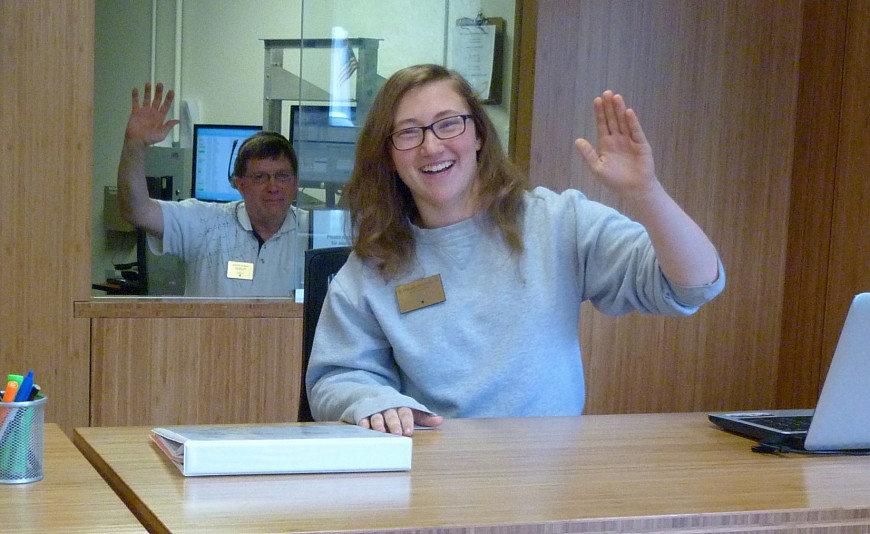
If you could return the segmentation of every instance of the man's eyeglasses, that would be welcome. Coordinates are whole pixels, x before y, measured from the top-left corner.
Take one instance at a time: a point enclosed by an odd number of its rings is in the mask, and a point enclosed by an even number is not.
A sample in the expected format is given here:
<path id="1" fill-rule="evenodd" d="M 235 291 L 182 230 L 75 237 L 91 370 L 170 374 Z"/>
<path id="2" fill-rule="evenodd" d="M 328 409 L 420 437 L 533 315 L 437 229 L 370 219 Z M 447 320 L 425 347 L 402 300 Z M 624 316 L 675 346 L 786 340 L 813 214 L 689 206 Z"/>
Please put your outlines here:
<path id="1" fill-rule="evenodd" d="M 288 184 L 294 182 L 296 178 L 295 174 L 288 172 L 266 173 L 268 172 L 260 172 L 256 173 L 243 175 L 244 178 L 257 185 L 266 183 L 272 178 L 274 178 L 276 182 L 283 184 Z"/>
<path id="2" fill-rule="evenodd" d="M 392 133 L 388 137 L 395 148 L 401 151 L 410 150 L 421 146 L 424 142 L 426 130 L 431 130 L 435 137 L 442 140 L 450 139 L 462 135 L 466 130 L 466 120 L 473 116 L 469 114 L 460 114 L 462 115 L 449 116 L 434 122 L 428 126 L 405 128 Z"/>

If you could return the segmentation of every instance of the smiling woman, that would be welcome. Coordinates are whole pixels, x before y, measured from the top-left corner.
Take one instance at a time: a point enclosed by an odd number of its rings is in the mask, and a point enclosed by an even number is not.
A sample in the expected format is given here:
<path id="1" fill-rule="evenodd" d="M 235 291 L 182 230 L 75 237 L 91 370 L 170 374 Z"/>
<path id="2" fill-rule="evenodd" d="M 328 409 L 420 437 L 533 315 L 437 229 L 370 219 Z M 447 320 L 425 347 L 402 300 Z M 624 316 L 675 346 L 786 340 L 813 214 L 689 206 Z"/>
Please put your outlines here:
<path id="1" fill-rule="evenodd" d="M 726 277 L 716 249 L 699 226 L 673 200 L 658 181 L 651 149 L 636 115 L 619 95 L 607 90 L 589 108 L 595 118 L 596 146 L 581 138 L 574 143 L 596 180 L 620 196 L 630 207 L 634 220 L 571 189 L 558 193 L 543 187 L 529 189 L 528 180 L 505 156 L 494 128 L 468 80 L 440 65 L 422 64 L 398 70 L 380 88 L 360 135 L 356 167 L 345 192 L 353 228 L 353 252 L 332 281 L 319 318 L 306 377 L 312 415 L 317 420 L 339 420 L 394 434 L 413 435 L 415 425 L 438 426 L 444 418 L 579 415 L 583 411 L 585 392 L 577 324 L 584 301 L 609 316 L 636 312 L 669 316 L 691 315 L 723 290 Z"/>
<path id="2" fill-rule="evenodd" d="M 428 228 L 440 228 L 469 218 L 478 210 L 478 200 L 474 182 L 477 175 L 477 153 L 481 147 L 480 137 L 465 103 L 450 81 L 442 81 L 425 85 L 408 92 L 401 101 L 396 112 L 394 125 L 400 129 L 389 136 L 393 146 L 391 151 L 396 171 L 410 191 L 419 213 L 421 226 Z M 429 126 L 405 127 L 411 124 L 427 124 Z M 444 135 L 437 134 L 440 129 Z M 433 133 L 427 137 L 428 130 Z"/>
<path id="3" fill-rule="evenodd" d="M 338 102 L 351 109 L 360 125 L 365 118 L 365 108 L 357 108 L 356 79 L 363 77 L 378 84 L 391 73 L 413 62 L 434 62 L 448 65 L 457 60 L 452 38 L 456 19 L 477 17 L 480 5 L 452 0 L 417 3 L 409 9 L 406 2 L 373 0 L 358 1 L 242 0 L 217 4 L 207 0 L 156 0 L 150 3 L 97 0 L 95 22 L 94 147 L 91 281 L 97 286 L 109 279 L 136 276 L 136 270 L 143 261 L 153 267 L 149 272 L 169 280 L 153 284 L 145 294 L 181 294 L 178 279 L 183 279 L 181 264 L 167 256 L 155 256 L 117 210 L 116 178 L 131 87 L 142 87 L 146 81 L 162 81 L 177 94 L 167 117 L 181 119 L 164 142 L 148 147 L 145 158 L 146 174 L 164 185 L 163 197 L 176 202 L 191 195 L 193 124 L 266 125 L 289 137 L 290 108 L 301 104 L 334 106 Z M 333 35 L 347 35 L 347 43 L 363 37 L 375 43 L 375 56 L 367 56 L 350 46 L 338 60 L 332 49 L 294 47 L 267 54 L 263 42 L 316 37 L 330 39 Z M 510 82 L 513 51 L 507 50 L 502 62 L 506 67 L 502 103 L 486 107 L 507 140 L 510 118 Z M 317 209 L 327 202 L 324 191 L 306 180 L 296 202 L 302 210 Z M 516 0 L 487 2 L 487 16 L 505 18 L 507 38 L 512 34 Z M 297 147 L 301 184 L 307 170 L 329 163 L 305 147 Z M 280 88 L 281 116 L 276 120 L 266 112 L 266 80 L 270 91 Z M 346 69 L 332 64 L 344 60 Z M 95 290 L 93 296 L 102 296 L 105 291 Z M 240 190 L 250 185 L 239 180 Z M 264 55 L 270 66 L 265 71 Z M 307 138 L 310 134 L 294 132 Z"/>

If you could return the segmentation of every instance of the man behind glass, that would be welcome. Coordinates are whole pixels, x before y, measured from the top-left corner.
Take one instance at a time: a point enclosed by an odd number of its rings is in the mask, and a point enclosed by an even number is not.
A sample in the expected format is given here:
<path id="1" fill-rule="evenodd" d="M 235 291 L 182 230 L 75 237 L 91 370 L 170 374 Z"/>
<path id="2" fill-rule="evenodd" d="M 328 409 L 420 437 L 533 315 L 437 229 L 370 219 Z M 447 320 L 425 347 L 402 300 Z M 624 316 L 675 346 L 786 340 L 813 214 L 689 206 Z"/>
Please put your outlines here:
<path id="1" fill-rule="evenodd" d="M 145 174 L 145 154 L 147 146 L 162 141 L 179 121 L 165 119 L 175 94 L 170 90 L 163 100 L 163 84 L 156 84 L 153 100 L 150 85 L 146 83 L 141 106 L 137 87 L 132 91 L 132 111 L 127 124 L 117 178 L 120 209 L 125 219 L 148 234 L 148 247 L 156 254 L 168 254 L 179 257 L 185 264 L 185 295 L 222 297 L 291 296 L 295 288 L 301 287 L 302 265 L 297 259 L 300 247 L 300 235 L 307 226 L 306 214 L 291 207 L 297 192 L 298 161 L 292 146 L 286 138 L 276 132 L 260 132 L 244 141 L 239 149 L 230 181 L 244 199 L 224 204 L 188 199 L 178 202 L 156 200 L 149 196 Z"/>

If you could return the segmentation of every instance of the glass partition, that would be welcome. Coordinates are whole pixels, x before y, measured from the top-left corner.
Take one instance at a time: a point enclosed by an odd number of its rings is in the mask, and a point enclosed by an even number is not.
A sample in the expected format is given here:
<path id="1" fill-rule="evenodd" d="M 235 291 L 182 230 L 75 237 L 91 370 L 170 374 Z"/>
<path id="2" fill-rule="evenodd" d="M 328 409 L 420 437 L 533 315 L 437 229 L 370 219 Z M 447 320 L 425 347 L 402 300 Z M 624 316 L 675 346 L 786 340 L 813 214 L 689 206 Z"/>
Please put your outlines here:
<path id="1" fill-rule="evenodd" d="M 94 296 L 139 294 L 152 296 L 184 295 L 184 264 L 173 256 L 152 254 L 143 235 L 119 216 L 116 177 L 124 129 L 130 112 L 130 89 L 158 80 L 177 92 L 172 115 L 182 122 L 163 143 L 147 148 L 146 171 L 152 195 L 172 203 L 192 197 L 194 169 L 230 167 L 237 142 L 213 142 L 206 155 L 194 140 L 195 125 L 224 125 L 242 130 L 256 127 L 279 132 L 291 140 L 299 160 L 299 189 L 295 204 L 303 226 L 296 260 L 300 266 L 305 248 L 348 244 L 344 215 L 338 207 L 342 188 L 351 175 L 356 138 L 379 86 L 396 70 L 417 63 L 441 63 L 479 81 L 487 96 L 487 109 L 507 144 L 510 119 L 512 44 L 516 0 L 471 1 L 461 0 L 429 0 L 415 3 L 402 0 L 155 0 L 149 3 L 97 0 L 95 26 L 94 167 L 92 276 Z"/>

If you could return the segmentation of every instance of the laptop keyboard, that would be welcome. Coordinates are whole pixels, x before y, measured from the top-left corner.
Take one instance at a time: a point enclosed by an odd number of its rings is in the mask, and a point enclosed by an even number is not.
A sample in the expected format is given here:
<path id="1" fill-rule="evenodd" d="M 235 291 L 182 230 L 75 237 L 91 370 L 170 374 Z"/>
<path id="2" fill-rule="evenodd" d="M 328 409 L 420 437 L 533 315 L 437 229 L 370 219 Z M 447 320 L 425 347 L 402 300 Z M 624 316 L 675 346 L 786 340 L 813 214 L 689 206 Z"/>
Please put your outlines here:
<path id="1" fill-rule="evenodd" d="M 748 417 L 744 418 L 746 421 L 783 431 L 792 432 L 806 432 L 809 428 L 812 416 L 776 416 L 774 417 Z"/>

